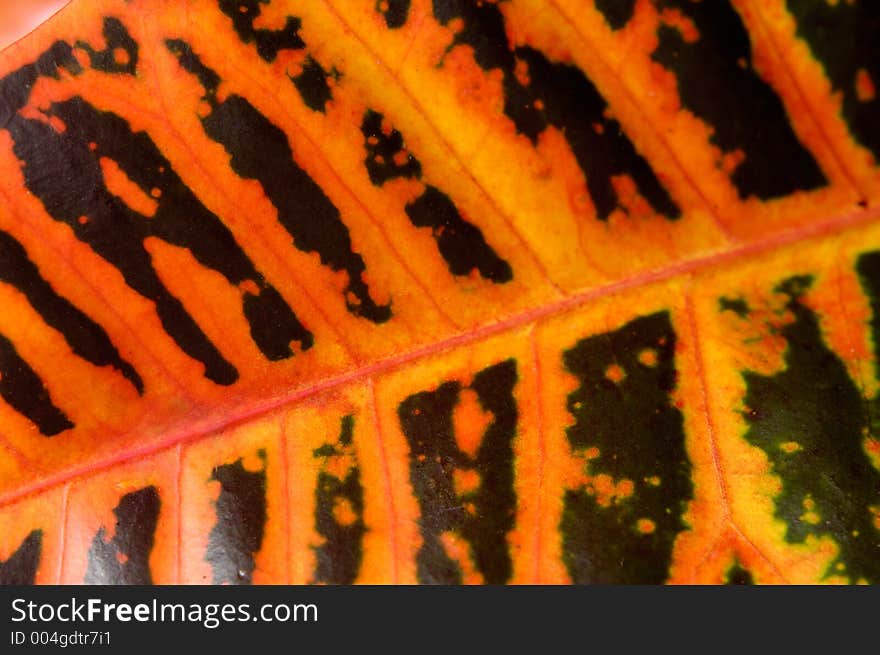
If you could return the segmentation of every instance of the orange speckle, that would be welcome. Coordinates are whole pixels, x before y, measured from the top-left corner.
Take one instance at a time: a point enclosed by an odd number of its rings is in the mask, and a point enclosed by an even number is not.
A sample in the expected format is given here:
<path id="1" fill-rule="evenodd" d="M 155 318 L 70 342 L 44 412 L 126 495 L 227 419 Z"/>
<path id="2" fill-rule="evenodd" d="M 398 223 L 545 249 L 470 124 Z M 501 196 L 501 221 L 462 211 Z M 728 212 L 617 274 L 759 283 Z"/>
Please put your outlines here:
<path id="1" fill-rule="evenodd" d="M 642 518 L 638 520 L 636 526 L 639 532 L 643 534 L 651 534 L 656 530 L 656 526 L 655 522 L 649 519 Z"/>
<path id="2" fill-rule="evenodd" d="M 779 447 L 782 451 L 788 454 L 792 454 L 802 449 L 799 443 L 792 441 L 782 443 Z"/>
<path id="3" fill-rule="evenodd" d="M 634 491 L 634 483 L 628 479 L 624 479 L 618 483 L 616 491 L 619 498 L 626 498 L 632 495 Z"/>
<path id="4" fill-rule="evenodd" d="M 404 166 L 408 162 L 409 154 L 404 148 L 394 154 L 393 159 L 394 163 L 398 166 Z"/>
<path id="5" fill-rule="evenodd" d="M 119 47 L 114 49 L 112 54 L 115 63 L 120 66 L 124 66 L 130 63 L 130 57 L 128 51 L 123 48 Z"/>
<path id="6" fill-rule="evenodd" d="M 78 219 L 78 223 L 82 225 L 85 225 L 89 223 L 89 217 L 85 215 L 81 215 Z"/>
<path id="7" fill-rule="evenodd" d="M 656 365 L 658 360 L 658 356 L 656 350 L 648 348 L 649 349 L 643 349 L 638 355 L 638 361 L 645 366 L 652 367 Z"/>
<path id="8" fill-rule="evenodd" d="M 263 471 L 265 467 L 265 459 L 255 452 L 242 458 L 242 465 L 245 470 L 252 472 L 256 472 Z"/>
<path id="9" fill-rule="evenodd" d="M 475 392 L 469 389 L 465 389 L 461 393 L 459 402 L 456 406 L 453 415 L 453 422 L 456 441 L 461 451 L 471 456 L 475 456 L 485 431 L 494 418 L 490 412 L 485 412 L 480 404 Z"/>
<path id="10" fill-rule="evenodd" d="M 60 133 L 64 133 L 66 130 L 66 125 L 61 119 L 56 116 L 52 116 L 47 119 L 49 123 L 56 132 Z"/>
<path id="11" fill-rule="evenodd" d="M 259 288 L 255 282 L 251 279 L 247 279 L 239 283 L 238 287 L 242 293 L 246 293 L 251 295 L 258 296 L 260 292 Z"/>
<path id="12" fill-rule="evenodd" d="M 876 89 L 873 81 L 868 71 L 862 68 L 858 70 L 855 80 L 855 89 L 858 100 L 865 103 L 873 101 L 876 97 Z"/>
<path id="13" fill-rule="evenodd" d="M 612 364 L 606 369 L 605 373 L 605 377 L 614 383 L 618 383 L 623 380 L 626 376 L 624 369 L 620 366 L 616 364 Z"/>
<path id="14" fill-rule="evenodd" d="M 460 469 L 456 469 L 453 474 L 453 482 L 456 493 L 460 496 L 476 491 L 481 483 L 481 479 L 478 473 L 474 470 Z"/>
<path id="15" fill-rule="evenodd" d="M 522 60 L 517 60 L 515 68 L 515 75 L 520 84 L 527 87 L 530 83 L 528 64 Z"/>
<path id="16" fill-rule="evenodd" d="M 114 195 L 118 197 L 134 211 L 144 216 L 153 217 L 158 207 L 157 202 L 143 191 L 136 183 L 131 180 L 115 161 L 106 157 L 101 157 L 99 161 L 107 188 Z"/>
<path id="17" fill-rule="evenodd" d="M 700 35 L 698 30 L 693 22 L 678 10 L 672 9 L 664 9 L 661 14 L 661 18 L 662 22 L 669 26 L 677 29 L 686 43 L 694 43 L 699 39 Z"/>
<path id="18" fill-rule="evenodd" d="M 357 516 L 350 502 L 345 498 L 338 497 L 334 503 L 333 514 L 335 521 L 342 526 L 347 526 L 351 525 L 357 520 Z"/>

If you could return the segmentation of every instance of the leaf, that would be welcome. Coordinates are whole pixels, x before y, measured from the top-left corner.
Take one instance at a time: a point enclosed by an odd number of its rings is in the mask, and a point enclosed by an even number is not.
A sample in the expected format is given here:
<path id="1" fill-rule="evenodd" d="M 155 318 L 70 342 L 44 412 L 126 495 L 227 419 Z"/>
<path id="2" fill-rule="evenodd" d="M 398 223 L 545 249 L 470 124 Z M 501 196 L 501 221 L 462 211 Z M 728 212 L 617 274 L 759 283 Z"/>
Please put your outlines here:
<path id="1" fill-rule="evenodd" d="M 257 0 L 77 0 L 0 55 L 0 501 L 0 581 L 120 583 L 782 583 L 880 581 L 880 447 L 877 419 L 880 288 L 880 118 L 876 90 L 880 12 L 872 2 L 634 0 L 294 2 Z"/>

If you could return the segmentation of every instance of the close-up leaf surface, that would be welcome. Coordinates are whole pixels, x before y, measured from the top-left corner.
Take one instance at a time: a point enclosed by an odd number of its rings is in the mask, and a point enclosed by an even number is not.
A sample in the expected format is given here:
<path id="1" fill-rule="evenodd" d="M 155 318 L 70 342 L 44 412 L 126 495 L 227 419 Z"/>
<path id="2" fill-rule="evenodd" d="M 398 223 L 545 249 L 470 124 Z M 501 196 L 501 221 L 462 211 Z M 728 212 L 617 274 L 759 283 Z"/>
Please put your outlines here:
<path id="1" fill-rule="evenodd" d="M 0 54 L 0 584 L 791 584 L 880 582 L 880 260 L 880 6 L 868 0 L 362 0 L 72 0 Z"/>

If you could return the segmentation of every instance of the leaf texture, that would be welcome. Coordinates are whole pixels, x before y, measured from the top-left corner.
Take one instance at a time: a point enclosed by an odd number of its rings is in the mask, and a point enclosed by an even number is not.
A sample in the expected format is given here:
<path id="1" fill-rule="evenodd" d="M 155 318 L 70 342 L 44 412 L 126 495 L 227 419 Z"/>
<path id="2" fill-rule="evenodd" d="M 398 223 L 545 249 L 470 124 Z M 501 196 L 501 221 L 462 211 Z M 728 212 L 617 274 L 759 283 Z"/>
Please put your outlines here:
<path id="1" fill-rule="evenodd" d="M 38 30 L 0 52 L 0 474 L 0 583 L 164 583 L 880 583 L 880 445 L 877 420 L 880 281 L 879 8 L 869 1 L 749 0 L 503 1 L 74 0 Z"/>

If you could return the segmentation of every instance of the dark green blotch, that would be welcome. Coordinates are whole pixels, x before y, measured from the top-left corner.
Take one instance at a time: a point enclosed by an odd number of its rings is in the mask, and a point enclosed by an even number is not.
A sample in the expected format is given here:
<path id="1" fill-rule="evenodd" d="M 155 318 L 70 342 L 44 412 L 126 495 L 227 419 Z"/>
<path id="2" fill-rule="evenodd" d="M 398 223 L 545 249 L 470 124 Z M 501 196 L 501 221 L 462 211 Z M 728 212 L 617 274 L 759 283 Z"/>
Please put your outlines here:
<path id="1" fill-rule="evenodd" d="M 214 468 L 210 479 L 220 482 L 221 490 L 215 505 L 217 521 L 210 533 L 208 547 L 205 559 L 212 566 L 213 584 L 250 584 L 255 567 L 255 554 L 261 549 L 267 517 L 266 490 L 265 451 L 261 450 L 257 453 L 264 461 L 264 470 L 252 472 L 245 469 L 241 458 L 232 464 L 225 464 Z"/>
<path id="2" fill-rule="evenodd" d="M 751 572 L 741 566 L 739 562 L 735 561 L 726 574 L 726 585 L 754 585 L 754 580 Z"/>
<path id="3" fill-rule="evenodd" d="M 563 560 L 574 583 L 661 584 L 668 578 L 675 539 L 686 527 L 683 516 L 692 497 L 691 464 L 686 451 L 682 413 L 675 407 L 672 394 L 676 386 L 675 354 L 676 336 L 667 311 L 637 318 L 614 331 L 583 339 L 562 355 L 565 369 L 579 379 L 581 386 L 567 397 L 567 407 L 576 422 L 565 431 L 571 448 L 577 453 L 596 446 L 600 454 L 588 463 L 590 477 L 606 473 L 616 481 L 627 479 L 635 485 L 633 495 L 603 508 L 588 486 L 565 491 L 562 522 Z M 641 518 L 653 521 L 656 529 L 647 535 L 638 531 L 637 523 Z M 616 382 L 605 373 L 612 364 L 621 368 L 625 376 Z M 651 366 L 641 362 L 638 356 L 645 350 L 653 351 L 656 360 Z M 656 475 L 659 485 L 648 482 Z"/>
<path id="4" fill-rule="evenodd" d="M 826 571 L 826 575 L 840 575 L 854 582 L 864 579 L 870 583 L 880 582 L 880 536 L 869 507 L 880 504 L 880 473 L 872 465 L 864 449 L 864 437 L 875 433 L 872 417 L 877 415 L 877 399 L 866 400 L 850 377 L 843 362 L 825 343 L 817 314 L 801 300 L 813 282 L 811 275 L 789 277 L 774 289 L 788 298 L 784 307 L 793 319 L 782 328 L 772 328 L 787 344 L 784 369 L 770 376 L 746 370 L 742 373 L 746 386 L 743 415 L 749 426 L 744 439 L 765 451 L 774 472 L 782 481 L 782 489 L 775 499 L 775 516 L 787 525 L 785 539 L 791 543 L 804 543 L 808 537 L 830 537 L 838 544 L 839 552 Z M 880 289 L 880 252 L 860 257 L 857 267 L 860 278 L 877 316 L 877 300 Z M 807 522 L 806 500 L 813 502 L 819 523 Z M 781 445 L 795 442 L 800 447 L 793 452 L 786 452 Z"/>
<path id="5" fill-rule="evenodd" d="M 41 557 L 42 547 L 42 530 L 32 530 L 13 554 L 6 561 L 0 561 L 0 586 L 21 585 L 34 585 L 37 571 Z"/>
<path id="6" fill-rule="evenodd" d="M 869 148 L 876 158 L 880 159 L 880 94 L 866 101 L 860 100 L 856 92 L 857 73 L 862 69 L 869 75 L 876 89 L 880 92 L 880 4 L 874 0 L 851 0 L 833 3 L 826 0 L 787 0 L 787 7 L 796 19 L 798 36 L 805 40 L 814 54 L 822 64 L 835 92 L 842 96 L 842 115 L 856 139 Z"/>
<path id="7" fill-rule="evenodd" d="M 362 542 L 366 527 L 363 520 L 364 500 L 359 468 L 356 464 L 349 468 L 344 478 L 323 471 L 319 473 L 315 495 L 316 501 L 315 524 L 316 530 L 324 539 L 324 543 L 315 548 L 317 563 L 313 583 L 336 584 L 353 584 L 360 569 L 362 558 Z M 343 525 L 337 522 L 333 510 L 339 499 L 347 500 L 356 518 L 351 524 Z M 341 431 L 337 443 L 342 449 L 352 445 L 353 416 L 347 415 L 341 421 Z M 315 457 L 327 457 L 341 454 L 343 452 L 329 443 L 314 451 Z"/>
<path id="8" fill-rule="evenodd" d="M 402 27 L 406 22 L 411 3 L 410 0 L 376 0 L 375 5 L 375 10 L 383 15 L 388 28 L 395 29 Z"/>
<path id="9" fill-rule="evenodd" d="M 110 541 L 105 540 L 106 529 L 101 527 L 93 539 L 88 558 L 88 566 L 84 581 L 85 584 L 117 585 L 148 585 L 153 584 L 149 563 L 149 558 L 152 550 L 161 504 L 157 489 L 152 485 L 123 496 L 114 511 L 116 522 L 114 536 Z"/>
<path id="10" fill-rule="evenodd" d="M 261 113 L 244 97 L 232 93 L 222 101 L 216 97 L 220 79 L 215 71 L 204 65 L 188 44 L 180 40 L 168 40 L 165 45 L 178 59 L 183 68 L 197 77 L 205 89 L 204 99 L 211 108 L 211 112 L 200 118 L 206 134 L 224 147 L 231 157 L 230 166 L 241 178 L 257 180 L 278 212 L 278 220 L 293 238 L 294 245 L 301 251 L 319 253 L 322 264 L 336 271 L 345 271 L 348 276 L 348 284 L 344 294 L 347 310 L 374 323 L 385 323 L 392 316 L 390 304 L 379 305 L 371 297 L 364 277 L 366 267 L 361 255 L 353 251 L 349 232 L 337 208 L 320 187 L 296 162 L 286 134 Z M 307 348 L 312 344 L 312 335 L 300 326 L 295 337 Z"/>
<path id="11" fill-rule="evenodd" d="M 461 19 L 463 26 L 455 35 L 449 50 L 460 44 L 473 47 L 475 61 L 484 70 L 501 70 L 505 112 L 518 130 L 536 144 L 540 134 L 551 125 L 559 129 L 566 138 L 584 175 L 600 220 L 606 220 L 618 205 L 618 197 L 612 183 L 613 176 L 627 174 L 631 176 L 639 191 L 655 211 L 669 219 L 679 218 L 680 210 L 645 159 L 641 157 L 616 120 L 607 116 L 607 103 L 593 84 L 575 65 L 550 62 L 542 52 L 529 47 L 512 48 L 507 36 L 503 14 L 496 3 L 467 0 L 433 0 L 433 14 L 444 26 L 454 19 Z M 517 61 L 528 64 L 530 84 L 524 87 L 516 75 Z"/>
<path id="12" fill-rule="evenodd" d="M 618 30 L 624 27 L 631 19 L 634 12 L 635 0 L 595 0 L 595 6 L 602 14 L 609 25 L 614 30 Z"/>
<path id="13" fill-rule="evenodd" d="M 421 392 L 410 396 L 398 406 L 398 417 L 410 448 L 410 477 L 421 511 L 419 522 L 423 543 L 417 555 L 417 573 L 419 582 L 429 584 L 460 584 L 463 578 L 460 566 L 446 554 L 440 539 L 443 532 L 454 531 L 468 542 L 475 567 L 487 584 L 503 584 L 509 580 L 513 567 L 506 537 L 514 525 L 516 498 L 513 485 L 513 439 L 516 433 L 518 411 L 513 392 L 517 379 L 516 362 L 511 359 L 489 367 L 475 375 L 470 388 L 474 391 L 483 410 L 495 417 L 484 433 L 475 458 L 461 451 L 456 442 L 453 425 L 453 413 L 463 386 L 457 381 L 444 382 L 434 391 Z M 482 481 L 477 489 L 459 496 L 455 493 L 453 477 L 455 470 L 475 471 Z M 475 510 L 472 515 L 465 507 L 465 503 L 473 503 Z"/>
<path id="14" fill-rule="evenodd" d="M 813 156 L 801 143 L 792 128 L 784 106 L 772 88 L 759 75 L 753 67 L 750 38 L 743 21 L 728 0 L 693 2 L 689 0 L 654 0 L 659 9 L 677 9 L 694 23 L 699 32 L 699 39 L 689 44 L 676 28 L 663 24 L 658 29 L 659 45 L 651 57 L 677 76 L 679 95 L 684 106 L 714 129 L 710 140 L 725 152 L 742 151 L 746 156 L 733 172 L 731 179 L 741 198 L 755 196 L 763 200 L 785 196 L 799 190 L 812 190 L 826 185 L 827 181 Z"/>
<path id="15" fill-rule="evenodd" d="M 750 311 L 747 301 L 742 297 L 733 298 L 721 297 L 719 300 L 719 311 L 731 311 L 741 318 L 746 318 Z"/>

